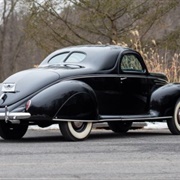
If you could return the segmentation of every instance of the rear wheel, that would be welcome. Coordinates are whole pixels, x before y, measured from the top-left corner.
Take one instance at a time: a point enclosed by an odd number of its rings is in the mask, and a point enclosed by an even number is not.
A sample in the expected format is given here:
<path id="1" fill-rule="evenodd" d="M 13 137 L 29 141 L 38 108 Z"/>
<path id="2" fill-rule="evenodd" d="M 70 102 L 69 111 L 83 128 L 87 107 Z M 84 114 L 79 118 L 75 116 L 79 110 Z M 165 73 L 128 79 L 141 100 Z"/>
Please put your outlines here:
<path id="1" fill-rule="evenodd" d="M 0 122 L 0 135 L 3 139 L 8 140 L 17 140 L 22 138 L 25 134 L 28 128 L 28 124 L 11 124 L 3 122 Z"/>
<path id="2" fill-rule="evenodd" d="M 68 140 L 72 141 L 83 140 L 87 138 L 91 131 L 92 127 L 92 123 L 90 122 L 62 122 L 59 124 L 61 132 L 65 139 Z"/>
<path id="3" fill-rule="evenodd" d="M 115 121 L 113 122 L 108 122 L 108 124 L 111 130 L 115 132 L 116 133 L 125 133 L 131 128 L 132 124 L 132 122 L 125 122 Z"/>
<path id="4" fill-rule="evenodd" d="M 167 121 L 167 123 L 168 127 L 172 134 L 176 135 L 180 135 L 180 101 L 179 99 L 175 107 L 174 114 L 172 119 Z"/>

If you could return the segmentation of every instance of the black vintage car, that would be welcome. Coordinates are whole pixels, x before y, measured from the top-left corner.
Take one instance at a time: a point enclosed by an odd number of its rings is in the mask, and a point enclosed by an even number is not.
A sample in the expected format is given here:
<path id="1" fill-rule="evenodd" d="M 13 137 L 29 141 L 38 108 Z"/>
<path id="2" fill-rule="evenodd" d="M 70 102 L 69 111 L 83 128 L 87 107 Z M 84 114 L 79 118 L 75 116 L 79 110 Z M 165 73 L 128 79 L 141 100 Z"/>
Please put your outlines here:
<path id="1" fill-rule="evenodd" d="M 125 133 L 131 128 L 132 122 L 143 121 L 162 121 L 166 120 L 169 128 L 172 134 L 180 134 L 180 84 L 169 84 L 166 76 L 159 73 L 150 73 L 147 68 L 140 54 L 132 49 L 118 46 L 104 45 L 88 45 L 84 46 L 79 46 L 69 47 L 55 51 L 42 61 L 38 68 L 26 70 L 15 74 L 6 79 L 1 85 L 0 100 L 0 136 L 4 139 L 21 139 L 27 130 L 29 125 L 37 125 L 41 127 L 46 127 L 54 124 L 58 124 L 63 135 L 66 140 L 82 140 L 88 137 L 91 131 L 93 123 L 107 122 L 111 130 L 117 133 Z"/>

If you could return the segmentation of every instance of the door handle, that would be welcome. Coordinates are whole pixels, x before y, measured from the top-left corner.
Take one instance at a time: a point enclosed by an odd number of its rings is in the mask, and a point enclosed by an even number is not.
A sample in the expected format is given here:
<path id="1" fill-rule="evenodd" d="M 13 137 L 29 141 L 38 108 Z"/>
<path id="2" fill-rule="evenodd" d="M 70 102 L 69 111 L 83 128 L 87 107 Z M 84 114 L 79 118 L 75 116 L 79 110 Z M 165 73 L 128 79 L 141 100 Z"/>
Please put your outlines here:
<path id="1" fill-rule="evenodd" d="M 125 77 L 121 77 L 120 80 L 122 81 L 128 79 Z"/>
<path id="2" fill-rule="evenodd" d="M 123 84 L 123 81 L 127 79 L 126 77 L 120 77 L 120 84 Z"/>

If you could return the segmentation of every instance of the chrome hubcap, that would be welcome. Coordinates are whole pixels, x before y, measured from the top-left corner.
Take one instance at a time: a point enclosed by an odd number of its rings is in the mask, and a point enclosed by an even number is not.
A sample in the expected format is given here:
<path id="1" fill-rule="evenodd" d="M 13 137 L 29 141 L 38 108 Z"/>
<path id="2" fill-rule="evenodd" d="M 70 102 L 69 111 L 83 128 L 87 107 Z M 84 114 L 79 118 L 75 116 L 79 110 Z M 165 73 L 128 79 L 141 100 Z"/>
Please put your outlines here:
<path id="1" fill-rule="evenodd" d="M 83 122 L 73 122 L 72 124 L 75 130 L 76 129 L 81 129 L 83 125 Z"/>

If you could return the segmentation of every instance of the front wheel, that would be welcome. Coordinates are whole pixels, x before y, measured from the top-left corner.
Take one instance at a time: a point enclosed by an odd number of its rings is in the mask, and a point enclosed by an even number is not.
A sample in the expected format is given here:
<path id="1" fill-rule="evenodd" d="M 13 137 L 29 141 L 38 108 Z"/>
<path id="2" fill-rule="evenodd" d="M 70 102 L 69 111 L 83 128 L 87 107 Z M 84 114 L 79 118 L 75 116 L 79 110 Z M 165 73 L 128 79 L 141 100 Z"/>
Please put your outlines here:
<path id="1" fill-rule="evenodd" d="M 108 122 L 108 124 L 111 130 L 116 133 L 125 133 L 131 128 L 132 124 L 132 122 L 125 122 L 116 121 L 112 122 Z"/>
<path id="2" fill-rule="evenodd" d="M 83 140 L 87 138 L 91 131 L 92 127 L 92 123 L 90 122 L 61 122 L 59 125 L 61 132 L 65 139 L 68 140 L 72 141 Z"/>
<path id="3" fill-rule="evenodd" d="M 180 101 L 179 99 L 175 107 L 173 118 L 171 120 L 167 120 L 167 123 L 168 127 L 172 134 L 176 135 L 180 135 Z"/>
<path id="4" fill-rule="evenodd" d="M 8 140 L 17 140 L 22 138 L 25 134 L 28 128 L 28 124 L 11 124 L 3 122 L 0 122 L 0 135 L 3 139 Z"/>

